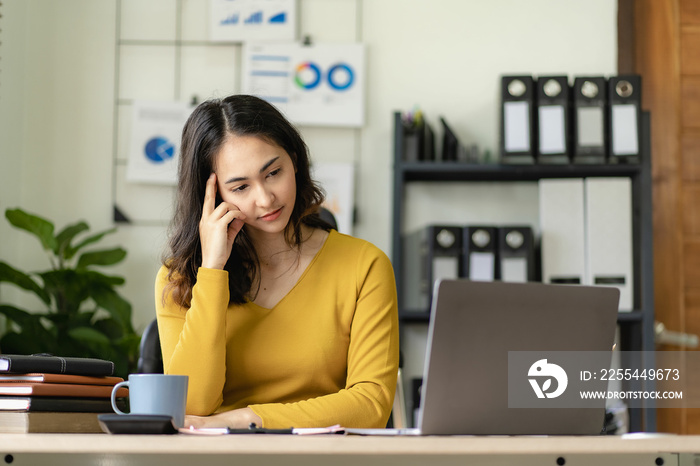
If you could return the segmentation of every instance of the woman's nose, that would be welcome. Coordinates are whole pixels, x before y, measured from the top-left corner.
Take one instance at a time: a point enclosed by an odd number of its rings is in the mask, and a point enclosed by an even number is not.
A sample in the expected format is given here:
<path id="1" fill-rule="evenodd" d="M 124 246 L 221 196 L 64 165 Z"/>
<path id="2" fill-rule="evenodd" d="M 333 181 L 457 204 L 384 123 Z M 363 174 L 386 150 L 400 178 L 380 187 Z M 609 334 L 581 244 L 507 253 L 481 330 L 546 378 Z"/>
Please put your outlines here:
<path id="1" fill-rule="evenodd" d="M 264 186 L 260 186 L 258 191 L 256 200 L 259 206 L 266 207 L 272 205 L 274 202 L 275 196 L 272 190 L 268 189 Z"/>

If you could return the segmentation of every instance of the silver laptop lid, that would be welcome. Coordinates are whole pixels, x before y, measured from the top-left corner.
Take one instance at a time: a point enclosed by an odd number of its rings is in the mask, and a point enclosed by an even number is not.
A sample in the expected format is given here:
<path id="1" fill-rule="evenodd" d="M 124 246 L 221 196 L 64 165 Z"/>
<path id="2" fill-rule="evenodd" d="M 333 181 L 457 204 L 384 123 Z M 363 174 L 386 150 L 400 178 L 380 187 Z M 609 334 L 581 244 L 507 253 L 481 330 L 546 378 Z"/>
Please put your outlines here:
<path id="1" fill-rule="evenodd" d="M 599 434 L 604 424 L 605 400 L 596 401 L 596 408 L 508 408 L 508 351 L 585 351 L 610 352 L 613 345 L 619 297 L 617 288 L 531 283 L 481 282 L 459 279 L 436 282 L 431 312 L 421 400 L 421 416 L 418 425 L 422 434 L 503 434 L 507 435 L 530 434 L 574 435 L 581 434 Z"/>

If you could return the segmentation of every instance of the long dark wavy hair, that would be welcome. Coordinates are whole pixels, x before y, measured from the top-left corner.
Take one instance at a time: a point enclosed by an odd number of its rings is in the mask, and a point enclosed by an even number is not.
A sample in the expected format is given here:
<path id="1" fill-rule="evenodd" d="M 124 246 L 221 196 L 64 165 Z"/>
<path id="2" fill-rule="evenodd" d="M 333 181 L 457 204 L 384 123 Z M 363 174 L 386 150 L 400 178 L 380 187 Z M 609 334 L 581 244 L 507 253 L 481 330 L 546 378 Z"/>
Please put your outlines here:
<path id="1" fill-rule="evenodd" d="M 325 198 L 322 189 L 311 179 L 308 149 L 297 130 L 274 106 L 259 98 L 248 95 L 234 95 L 221 99 L 209 100 L 199 105 L 189 117 L 183 129 L 178 174 L 178 182 L 175 213 L 171 223 L 168 249 L 163 258 L 163 263 L 168 269 L 169 284 L 165 288 L 163 300 L 169 292 L 175 302 L 183 307 L 189 308 L 198 269 L 202 262 L 199 222 L 202 214 L 206 182 L 215 167 L 215 158 L 228 136 L 254 136 L 283 148 L 291 158 L 296 172 L 296 198 L 295 205 L 285 232 L 286 241 L 290 247 L 298 247 L 303 241 L 301 228 L 302 224 L 329 231 L 332 227 L 318 216 L 318 210 Z M 225 268 L 229 273 L 230 302 L 240 304 L 255 296 L 257 290 L 251 294 L 252 287 L 259 286 L 259 259 L 244 227 L 237 236 Z"/>

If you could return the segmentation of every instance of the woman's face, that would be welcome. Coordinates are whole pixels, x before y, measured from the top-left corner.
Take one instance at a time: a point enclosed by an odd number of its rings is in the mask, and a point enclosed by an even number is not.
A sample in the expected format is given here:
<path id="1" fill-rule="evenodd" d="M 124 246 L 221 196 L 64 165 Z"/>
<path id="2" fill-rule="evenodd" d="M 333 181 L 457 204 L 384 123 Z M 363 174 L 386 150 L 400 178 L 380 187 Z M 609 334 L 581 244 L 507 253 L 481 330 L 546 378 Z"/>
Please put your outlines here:
<path id="1" fill-rule="evenodd" d="M 295 168 L 290 157 L 284 149 L 255 136 L 235 136 L 229 135 L 216 157 L 215 170 L 219 195 L 224 201 L 234 205 L 245 214 L 245 224 L 250 228 L 268 233 L 278 233 L 284 231 L 289 221 L 295 204 L 296 194 Z"/>

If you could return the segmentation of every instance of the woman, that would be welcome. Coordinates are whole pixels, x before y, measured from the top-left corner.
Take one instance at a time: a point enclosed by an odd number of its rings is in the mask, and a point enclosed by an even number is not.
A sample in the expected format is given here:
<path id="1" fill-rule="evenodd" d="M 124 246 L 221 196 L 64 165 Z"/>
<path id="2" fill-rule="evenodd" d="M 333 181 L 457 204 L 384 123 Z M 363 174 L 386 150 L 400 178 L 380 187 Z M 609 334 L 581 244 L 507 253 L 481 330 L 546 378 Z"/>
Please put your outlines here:
<path id="1" fill-rule="evenodd" d="M 386 255 L 370 243 L 333 231 L 317 214 L 324 195 L 310 178 L 308 149 L 295 128 L 270 104 L 253 96 L 238 95 L 203 103 L 194 110 L 183 130 L 176 213 L 171 226 L 170 248 L 156 281 L 156 306 L 165 373 L 189 375 L 186 424 L 198 427 L 247 427 L 252 423 L 267 428 L 343 426 L 348 427 L 384 427 L 391 412 L 398 367 L 398 327 L 396 292 L 392 267 Z"/>

